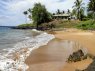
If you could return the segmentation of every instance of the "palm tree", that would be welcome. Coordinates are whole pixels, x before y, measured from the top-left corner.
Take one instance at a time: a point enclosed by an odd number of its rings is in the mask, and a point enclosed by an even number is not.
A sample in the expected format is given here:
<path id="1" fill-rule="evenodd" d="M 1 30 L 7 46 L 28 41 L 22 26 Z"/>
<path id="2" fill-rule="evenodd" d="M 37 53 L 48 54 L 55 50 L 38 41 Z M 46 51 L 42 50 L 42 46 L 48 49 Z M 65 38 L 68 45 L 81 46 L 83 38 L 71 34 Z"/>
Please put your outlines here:
<path id="1" fill-rule="evenodd" d="M 92 11 L 93 13 L 93 18 L 95 21 L 95 0 L 90 0 L 89 4 L 88 5 L 88 11 Z"/>
<path id="2" fill-rule="evenodd" d="M 73 3 L 75 4 L 73 7 L 76 12 L 77 18 L 78 19 L 80 20 L 82 18 L 81 15 L 82 13 L 83 15 L 84 6 L 83 8 L 84 3 L 82 3 L 82 0 L 77 0 Z"/>
<path id="3" fill-rule="evenodd" d="M 68 8 L 67 14 L 71 15 L 69 14 L 71 13 L 69 9 Z"/>
<path id="4" fill-rule="evenodd" d="M 30 20 L 31 21 L 32 21 L 32 17 L 31 12 L 32 14 L 32 9 L 29 8 L 28 11 L 29 13 L 28 17 Z"/>
<path id="5" fill-rule="evenodd" d="M 23 12 L 23 13 L 26 17 L 26 21 L 25 21 L 27 25 L 27 16 L 28 12 L 26 11 Z"/>
<path id="6" fill-rule="evenodd" d="M 32 16 L 30 15 L 28 15 L 29 20 L 32 21 Z"/>
<path id="7" fill-rule="evenodd" d="M 84 15 L 84 9 L 81 8 L 80 11 L 80 19 L 82 22 Z"/>
<path id="8" fill-rule="evenodd" d="M 62 13 L 64 14 L 65 13 L 64 9 Z"/>
<path id="9" fill-rule="evenodd" d="M 58 8 L 57 13 L 57 14 L 61 14 L 60 10 Z"/>
<path id="10" fill-rule="evenodd" d="M 55 15 L 55 13 L 52 14 Z"/>
<path id="11" fill-rule="evenodd" d="M 77 10 L 73 9 L 71 14 L 72 16 L 75 15 L 76 17 L 77 13 L 76 15 L 76 11 Z"/>

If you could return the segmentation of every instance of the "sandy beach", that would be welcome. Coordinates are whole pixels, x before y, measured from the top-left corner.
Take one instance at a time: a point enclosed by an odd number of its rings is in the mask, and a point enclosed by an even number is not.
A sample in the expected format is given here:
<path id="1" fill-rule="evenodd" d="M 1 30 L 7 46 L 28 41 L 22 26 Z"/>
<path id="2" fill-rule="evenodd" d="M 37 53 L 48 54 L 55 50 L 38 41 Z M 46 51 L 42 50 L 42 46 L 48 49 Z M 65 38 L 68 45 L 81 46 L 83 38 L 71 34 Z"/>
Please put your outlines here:
<path id="1" fill-rule="evenodd" d="M 67 46 L 63 44 L 64 42 L 64 40 L 68 40 L 72 41 L 77 42 L 80 44 L 81 44 L 81 46 L 87 49 L 88 53 L 89 53 L 95 56 L 95 32 L 93 31 L 85 31 L 74 29 L 67 29 L 69 30 L 58 31 L 54 31 L 54 34 L 52 35 L 55 35 L 56 39 L 55 39 L 51 41 L 46 45 L 39 48 L 35 50 L 34 49 L 28 58 L 27 58 L 25 62 L 29 67 L 30 68 L 26 71 L 75 71 L 77 69 L 81 70 L 85 69 L 90 65 L 93 60 L 89 58 L 86 59 L 78 62 L 72 63 L 67 63 L 66 61 L 69 56 L 74 50 L 75 49 L 70 48 L 71 44 L 70 44 Z M 70 42 L 68 41 L 68 43 L 72 43 Z M 65 43 L 67 44 L 66 41 Z"/>
<path id="2" fill-rule="evenodd" d="M 66 61 L 70 54 L 71 53 L 67 53 L 72 51 L 68 49 L 70 48 L 64 48 L 62 43 L 64 42 L 61 40 L 55 39 L 50 42 L 45 46 L 43 46 L 33 51 L 29 57 L 27 58 L 26 63 L 27 64 L 31 67 L 27 70 L 30 71 L 58 71 L 60 67 L 61 70 L 65 64 Z"/>
<path id="3" fill-rule="evenodd" d="M 86 48 L 87 48 L 88 52 L 93 55 L 95 56 L 95 31 L 86 31 L 75 29 L 69 29 L 65 32 L 66 31 L 55 31 L 56 35 L 55 33 L 55 37 L 61 39 L 66 40 L 70 40 L 79 42 L 80 44 Z"/>

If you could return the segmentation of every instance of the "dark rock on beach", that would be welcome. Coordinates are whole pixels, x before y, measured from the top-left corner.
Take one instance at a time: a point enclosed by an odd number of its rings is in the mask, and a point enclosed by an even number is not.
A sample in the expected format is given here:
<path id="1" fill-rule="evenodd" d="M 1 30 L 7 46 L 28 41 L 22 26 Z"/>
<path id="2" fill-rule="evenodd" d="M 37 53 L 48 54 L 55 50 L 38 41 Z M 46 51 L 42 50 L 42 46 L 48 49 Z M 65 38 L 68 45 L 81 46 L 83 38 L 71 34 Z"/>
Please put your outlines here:
<path id="1" fill-rule="evenodd" d="M 86 59 L 87 59 L 87 55 L 84 55 L 83 51 L 81 49 L 75 52 L 72 52 L 74 53 L 70 55 L 68 59 L 68 62 L 75 62 L 80 61 Z"/>

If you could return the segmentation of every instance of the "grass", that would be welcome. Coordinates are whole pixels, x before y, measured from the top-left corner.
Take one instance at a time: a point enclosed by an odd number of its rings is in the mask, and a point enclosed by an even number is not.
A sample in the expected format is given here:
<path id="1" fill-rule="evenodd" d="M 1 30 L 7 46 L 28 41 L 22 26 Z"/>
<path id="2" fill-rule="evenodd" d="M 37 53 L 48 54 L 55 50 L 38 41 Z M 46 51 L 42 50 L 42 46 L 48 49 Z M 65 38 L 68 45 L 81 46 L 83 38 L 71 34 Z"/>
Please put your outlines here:
<path id="1" fill-rule="evenodd" d="M 86 30 L 95 30 L 95 21 L 91 20 L 84 21 L 72 20 L 71 21 L 65 20 L 54 20 L 48 23 L 44 23 L 38 27 L 46 28 L 49 29 L 47 28 L 52 29 L 53 28 L 59 30 L 57 29 L 70 28 L 76 28 Z M 19 25 L 18 28 L 23 29 L 30 29 L 35 28 L 35 24 L 21 24 L 23 25 Z"/>
<path id="2" fill-rule="evenodd" d="M 91 20 L 87 20 L 89 21 L 83 21 L 79 24 L 76 26 L 76 28 L 86 30 L 95 30 L 95 21 Z"/>
<path id="3" fill-rule="evenodd" d="M 50 23 L 55 25 L 55 29 L 59 29 L 62 28 L 60 29 L 65 28 L 75 28 L 85 30 L 95 30 L 95 21 L 93 20 L 80 21 L 76 20 L 70 20 L 72 21 L 64 20 L 55 20 L 51 22 Z"/>
<path id="4" fill-rule="evenodd" d="M 34 27 L 36 25 L 32 24 L 23 24 L 16 26 L 21 29 L 30 29 Z"/>
<path id="5" fill-rule="evenodd" d="M 62 28 L 73 28 L 79 23 L 81 22 L 77 20 L 70 20 L 72 21 L 64 20 L 53 20 L 55 21 L 50 22 L 56 26 L 54 27 L 59 29 Z"/>

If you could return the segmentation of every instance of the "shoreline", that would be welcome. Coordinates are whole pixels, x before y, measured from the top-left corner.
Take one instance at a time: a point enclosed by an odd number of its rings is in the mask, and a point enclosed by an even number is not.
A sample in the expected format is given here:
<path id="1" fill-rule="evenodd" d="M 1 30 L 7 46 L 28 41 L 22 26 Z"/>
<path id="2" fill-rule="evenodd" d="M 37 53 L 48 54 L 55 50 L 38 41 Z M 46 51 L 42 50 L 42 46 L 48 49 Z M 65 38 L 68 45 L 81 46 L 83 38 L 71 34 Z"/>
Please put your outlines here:
<path id="1" fill-rule="evenodd" d="M 61 39 L 64 40 L 70 40 L 75 41 L 80 43 L 78 44 L 80 44 L 86 48 L 87 48 L 89 53 L 95 56 L 95 49 L 94 51 L 95 47 L 94 48 L 95 44 L 95 31 L 86 31 L 75 29 L 69 29 L 66 31 L 55 31 L 55 35 L 54 33 L 55 38 Z"/>
<path id="2" fill-rule="evenodd" d="M 62 43 L 65 41 L 58 39 L 54 39 L 50 41 L 47 45 L 39 47 L 38 49 L 32 51 L 30 55 L 26 60 L 25 62 L 29 67 L 30 68 L 26 71 L 56 71 L 60 68 L 62 68 L 65 64 L 67 60 L 68 56 L 69 58 L 70 53 L 68 53 L 68 49 L 70 48 L 64 48 Z M 59 45 L 61 45 L 60 48 L 59 47 L 58 49 Z M 69 52 L 71 52 L 72 53 L 70 49 Z"/>
<path id="3" fill-rule="evenodd" d="M 54 62 L 54 60 L 50 61 L 48 61 L 45 63 L 43 59 L 45 56 L 45 60 L 47 60 L 51 57 L 41 55 L 39 54 L 35 54 L 37 53 L 41 53 L 41 51 L 43 55 L 44 53 L 44 52 L 48 50 L 49 53 L 51 51 L 49 47 L 52 47 L 52 44 L 49 44 L 55 42 L 53 41 L 54 42 L 51 41 L 46 45 L 41 47 L 33 51 L 26 60 L 25 62 L 28 66 L 29 64 L 29 69 L 26 71 L 32 71 L 30 70 L 35 71 L 40 71 L 36 69 L 40 69 L 41 71 L 44 71 L 45 68 L 45 71 L 73 71 L 76 69 L 80 69 L 81 70 L 86 69 L 93 60 L 89 58 L 86 59 L 86 60 L 74 63 L 68 64 L 68 63 L 64 65 L 65 62 L 61 60 Z M 95 49 L 94 51 L 95 47 L 94 49 L 95 44 L 94 43 L 95 41 L 94 36 L 95 38 L 95 34 L 94 30 L 93 32 L 88 31 L 84 31 L 72 29 L 72 30 L 70 29 L 66 31 L 54 31 L 53 34 L 55 37 L 55 38 L 59 39 L 57 43 L 59 43 L 59 40 L 69 40 L 77 42 L 79 42 L 79 45 L 80 43 L 83 47 L 87 48 L 88 52 L 89 53 L 95 55 Z M 63 57 L 58 54 L 57 56 L 58 56 L 62 57 L 60 59 Z M 56 68 L 60 68 L 61 70 L 56 69 Z M 38 58 L 36 57 L 34 56 L 38 56 Z M 42 57 L 42 61 L 40 58 Z M 42 70 L 41 68 L 42 68 L 44 69 Z M 45 51 L 42 50 L 44 49 Z M 55 57 L 55 54 L 53 54 L 54 55 Z M 39 61 L 41 60 L 42 62 Z M 34 63 L 31 62 L 33 61 Z M 67 69 L 70 68 L 69 70 Z M 54 50 L 53 48 L 52 50 Z M 41 57 L 39 57 L 40 55 Z M 34 62 L 33 60 L 34 58 Z M 81 66 L 82 64 L 82 68 Z M 50 69 L 51 67 L 51 70 Z"/>
<path id="4" fill-rule="evenodd" d="M 17 43 L 12 47 L 15 47 L 10 49 L 10 51 L 9 49 L 7 53 L 3 55 L 3 58 L 1 58 L 0 63 L 1 63 L 0 68 L 0 70 L 5 71 L 26 71 L 28 67 L 25 63 L 26 58 L 29 56 L 32 51 L 40 47 L 41 46 L 45 45 L 51 40 L 56 37 L 53 36 L 53 35 L 45 33 L 46 32 L 41 32 L 34 29 L 33 31 L 32 29 L 33 35 L 33 36 L 29 38 L 28 38 L 23 41 Z M 37 34 L 38 33 L 40 34 Z"/>

